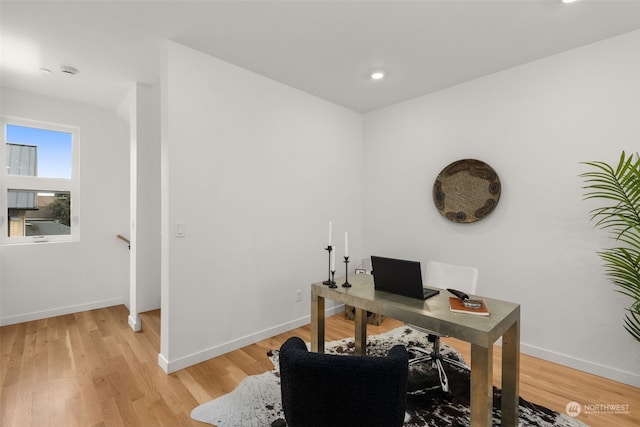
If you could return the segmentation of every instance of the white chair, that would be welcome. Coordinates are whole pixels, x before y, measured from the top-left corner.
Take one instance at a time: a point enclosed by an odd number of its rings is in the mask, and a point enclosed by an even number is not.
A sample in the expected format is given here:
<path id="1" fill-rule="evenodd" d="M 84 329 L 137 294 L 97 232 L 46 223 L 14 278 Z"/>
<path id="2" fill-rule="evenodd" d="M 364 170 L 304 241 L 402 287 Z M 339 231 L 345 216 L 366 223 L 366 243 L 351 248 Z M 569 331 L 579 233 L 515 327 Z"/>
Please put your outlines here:
<path id="1" fill-rule="evenodd" d="M 427 286 L 445 289 L 450 288 L 462 291 L 470 295 L 476 293 L 479 272 L 477 268 L 457 265 L 434 261 L 429 261 L 426 267 L 426 271 L 424 283 Z M 408 364 L 412 365 L 418 363 L 431 361 L 434 367 L 437 368 L 442 390 L 447 393 L 449 389 L 448 379 L 442 363 L 446 363 L 470 371 L 470 367 L 460 361 L 445 357 L 440 352 L 440 339 L 441 335 L 415 325 L 409 325 L 412 327 L 427 334 L 429 342 L 433 345 L 431 353 L 421 348 L 414 347 L 408 348 L 409 352 L 417 353 L 422 355 L 410 360 Z"/>

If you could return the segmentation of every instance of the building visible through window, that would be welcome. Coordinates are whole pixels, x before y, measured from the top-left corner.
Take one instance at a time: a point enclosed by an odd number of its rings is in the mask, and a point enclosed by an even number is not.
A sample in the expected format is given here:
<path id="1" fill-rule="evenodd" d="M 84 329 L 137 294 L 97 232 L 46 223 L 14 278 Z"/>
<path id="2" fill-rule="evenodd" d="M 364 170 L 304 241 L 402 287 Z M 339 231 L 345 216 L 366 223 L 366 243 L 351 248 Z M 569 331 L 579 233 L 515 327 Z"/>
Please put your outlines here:
<path id="1" fill-rule="evenodd" d="M 67 240 L 77 234 L 74 230 L 78 211 L 73 204 L 77 202 L 77 174 L 72 173 L 77 169 L 77 157 L 73 155 L 77 145 L 76 130 L 64 131 L 58 126 L 50 128 L 27 126 L 6 120 L 4 128 L 6 144 L 5 154 L 6 166 L 3 176 L 2 192 L 6 195 L 6 230 L 4 235 L 9 238 L 8 242 L 29 240 L 35 238 L 46 241 Z"/>
<path id="2" fill-rule="evenodd" d="M 70 201 L 70 192 L 50 193 L 8 190 L 8 205 L 9 227 L 8 233 L 9 237 L 52 235 L 66 235 L 71 234 Z"/>

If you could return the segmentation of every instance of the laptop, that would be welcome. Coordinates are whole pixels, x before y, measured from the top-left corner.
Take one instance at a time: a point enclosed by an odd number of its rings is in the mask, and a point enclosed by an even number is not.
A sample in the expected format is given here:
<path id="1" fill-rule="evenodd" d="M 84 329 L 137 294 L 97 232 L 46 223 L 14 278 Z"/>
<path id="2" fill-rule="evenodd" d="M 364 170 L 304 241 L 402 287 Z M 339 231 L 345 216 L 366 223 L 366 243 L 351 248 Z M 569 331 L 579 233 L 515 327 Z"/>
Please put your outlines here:
<path id="1" fill-rule="evenodd" d="M 381 257 L 377 256 L 371 256 L 374 282 L 374 289 L 413 298 L 425 300 L 440 293 L 438 289 L 423 288 L 420 262 Z"/>

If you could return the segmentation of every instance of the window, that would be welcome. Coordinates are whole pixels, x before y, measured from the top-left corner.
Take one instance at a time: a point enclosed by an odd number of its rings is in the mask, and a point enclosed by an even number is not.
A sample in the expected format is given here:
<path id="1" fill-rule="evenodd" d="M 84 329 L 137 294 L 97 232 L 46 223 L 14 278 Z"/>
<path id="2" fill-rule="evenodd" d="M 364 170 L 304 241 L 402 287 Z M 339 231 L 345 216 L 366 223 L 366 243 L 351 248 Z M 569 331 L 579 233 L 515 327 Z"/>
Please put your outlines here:
<path id="1" fill-rule="evenodd" d="M 0 190 L 0 206 L 7 216 L 0 217 L 0 224 L 3 230 L 0 242 L 10 243 L 72 241 L 78 240 L 79 170 L 79 148 L 78 129 L 74 127 L 39 123 L 17 119 L 3 119 L 2 124 L 5 147 L 0 152 L 0 159 L 5 166 L 2 172 L 2 182 Z"/>

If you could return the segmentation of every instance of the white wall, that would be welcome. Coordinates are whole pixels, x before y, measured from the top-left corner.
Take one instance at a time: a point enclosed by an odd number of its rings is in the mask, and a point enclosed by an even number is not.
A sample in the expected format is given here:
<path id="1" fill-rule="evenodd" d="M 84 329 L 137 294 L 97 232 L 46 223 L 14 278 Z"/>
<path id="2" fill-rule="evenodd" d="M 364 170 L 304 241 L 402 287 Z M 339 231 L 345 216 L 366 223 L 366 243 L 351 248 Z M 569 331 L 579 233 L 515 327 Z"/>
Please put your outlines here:
<path id="1" fill-rule="evenodd" d="M 621 151 L 638 152 L 640 143 L 640 32 L 635 32 L 505 71 L 365 115 L 364 182 L 364 220 L 365 252 L 426 261 L 432 259 L 472 265 L 480 268 L 479 293 L 522 304 L 522 351 L 630 384 L 640 385 L 640 347 L 623 328 L 624 310 L 631 300 L 616 293 L 605 276 L 596 251 L 613 244 L 589 220 L 588 211 L 596 205 L 582 201 L 582 180 L 577 176 L 588 169 L 579 162 L 598 160 L 616 163 Z M 432 203 L 432 187 L 435 177 L 451 161 L 473 157 L 489 163 L 498 173 L 503 184 L 500 204 L 490 216 L 474 224 L 454 224 L 441 217 Z"/>
<path id="2" fill-rule="evenodd" d="M 163 143 L 162 328 L 160 364 L 169 372 L 308 322 L 310 309 L 309 284 L 326 276 L 326 252 L 328 220 L 333 220 L 334 241 L 341 246 L 344 231 L 350 231 L 350 255 L 358 260 L 362 252 L 362 119 L 361 115 L 169 41 L 163 68 L 162 101 Z M 176 237 L 177 222 L 185 223 L 185 237 Z M 302 290 L 302 302 L 296 302 L 296 290 Z M 338 247 L 338 256 L 343 256 L 343 247 Z"/>
<path id="3" fill-rule="evenodd" d="M 114 112 L 3 88 L 1 92 L 2 115 L 12 116 L 79 127 L 81 144 L 80 185 L 80 241 L 76 243 L 46 243 L 3 246 L 0 258 L 0 323 L 4 325 L 128 302 L 128 251 L 126 246 L 116 238 L 117 234 L 126 234 L 128 227 L 129 206 L 128 201 L 129 160 L 127 126 Z"/>
<path id="4" fill-rule="evenodd" d="M 130 129 L 130 235 L 131 247 L 129 261 L 130 312 L 129 323 L 134 331 L 139 331 L 142 327 L 139 313 L 160 308 L 161 292 L 160 279 L 160 110 L 159 87 L 137 83 L 133 86 L 124 103 L 124 109 L 128 110 L 128 121 Z"/>
<path id="5" fill-rule="evenodd" d="M 138 311 L 143 312 L 160 308 L 161 287 L 160 282 L 160 137 L 160 90 L 159 86 L 138 85 L 138 98 L 137 173 L 137 183 L 138 187 L 137 202 L 137 217 L 136 221 L 137 233 L 137 275 Z"/>
<path id="6" fill-rule="evenodd" d="M 160 363 L 169 372 L 309 321 L 309 284 L 326 276 L 326 221 L 332 219 L 339 258 L 342 254 L 342 231 L 349 231 L 352 260 L 375 253 L 421 260 L 439 259 L 479 266 L 481 293 L 522 303 L 522 351 L 639 386 L 640 354 L 637 343 L 622 329 L 623 309 L 629 301 L 613 291 L 594 252 L 612 243 L 589 222 L 588 211 L 595 204 L 582 201 L 581 161 L 595 160 L 616 161 L 622 148 L 631 153 L 640 150 L 640 33 L 634 32 L 367 114 L 360 115 L 171 42 L 163 65 L 162 336 Z M 128 250 L 114 235 L 128 231 L 128 127 L 113 112 L 2 89 L 2 114 L 80 126 L 82 142 L 82 220 L 81 243 L 5 246 L 0 254 L 0 322 L 6 324 L 128 301 Z M 499 172 L 503 184 L 502 201 L 491 216 L 476 224 L 451 224 L 438 215 L 430 196 L 435 175 L 451 161 L 469 157 L 485 160 Z M 175 222 L 185 222 L 186 237 L 175 238 Z M 297 289 L 303 290 L 302 302 L 294 301 Z"/>

